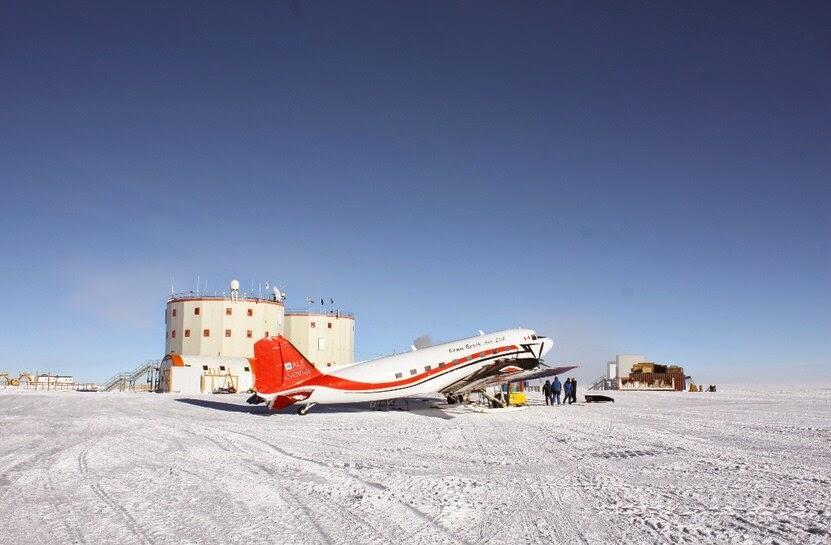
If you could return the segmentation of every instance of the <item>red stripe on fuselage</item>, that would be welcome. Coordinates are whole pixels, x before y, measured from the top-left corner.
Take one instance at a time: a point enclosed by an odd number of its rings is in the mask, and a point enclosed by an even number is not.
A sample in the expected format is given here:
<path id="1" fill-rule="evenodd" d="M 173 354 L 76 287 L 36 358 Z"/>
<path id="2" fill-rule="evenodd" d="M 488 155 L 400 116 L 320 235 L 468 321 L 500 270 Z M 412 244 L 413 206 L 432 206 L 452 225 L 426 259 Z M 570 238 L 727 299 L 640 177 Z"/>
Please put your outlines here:
<path id="1" fill-rule="evenodd" d="M 308 381 L 293 386 L 291 390 L 316 386 L 326 387 L 338 390 L 354 391 L 383 389 L 415 383 L 425 378 L 466 362 L 481 357 L 518 349 L 517 345 L 510 345 L 488 350 L 472 355 L 453 360 L 441 367 L 437 367 L 405 379 L 379 383 L 360 382 L 332 375 L 321 375 L 313 378 Z"/>

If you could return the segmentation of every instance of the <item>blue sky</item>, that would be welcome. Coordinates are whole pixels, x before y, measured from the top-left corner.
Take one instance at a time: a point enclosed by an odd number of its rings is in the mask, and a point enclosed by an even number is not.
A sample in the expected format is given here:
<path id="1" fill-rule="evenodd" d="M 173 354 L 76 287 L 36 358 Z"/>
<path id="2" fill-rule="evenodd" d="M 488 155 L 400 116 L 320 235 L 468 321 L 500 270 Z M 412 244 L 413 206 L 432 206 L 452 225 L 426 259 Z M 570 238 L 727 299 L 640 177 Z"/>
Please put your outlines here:
<path id="1" fill-rule="evenodd" d="M 64 5 L 5 3 L 0 9 L 0 187 L 0 280 L 6 288 L 0 334 L 0 370 L 48 369 L 96 380 L 161 354 L 164 348 L 162 310 L 173 277 L 179 290 L 195 288 L 197 275 L 214 290 L 237 276 L 244 286 L 267 281 L 287 287 L 289 306 L 302 306 L 306 296 L 326 296 L 358 315 L 357 357 L 364 358 L 405 348 L 422 333 L 440 340 L 516 325 L 531 326 L 559 340 L 551 360 L 583 363 L 582 379 L 594 378 L 615 353 L 637 352 L 657 361 L 678 362 L 702 382 L 737 381 L 752 371 L 756 382 L 831 382 L 831 188 L 831 79 L 827 5 L 767 3 L 637 7 L 598 3 L 390 2 L 328 4 L 302 1 L 227 5 L 111 2 Z"/>

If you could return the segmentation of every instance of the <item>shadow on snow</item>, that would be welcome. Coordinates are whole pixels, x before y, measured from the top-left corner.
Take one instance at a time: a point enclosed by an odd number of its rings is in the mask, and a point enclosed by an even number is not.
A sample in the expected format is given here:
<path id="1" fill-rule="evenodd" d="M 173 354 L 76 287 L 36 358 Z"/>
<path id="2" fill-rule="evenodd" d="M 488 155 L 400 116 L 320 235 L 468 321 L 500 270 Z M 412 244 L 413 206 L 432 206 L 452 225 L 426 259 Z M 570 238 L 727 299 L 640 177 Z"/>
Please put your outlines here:
<path id="1" fill-rule="evenodd" d="M 428 402 L 435 402 L 435 399 L 410 399 L 406 402 L 402 399 L 397 407 L 386 409 L 370 409 L 369 403 L 360 403 L 316 405 L 310 409 L 309 414 L 361 413 L 370 412 L 407 412 L 421 416 L 444 419 L 449 420 L 455 418 L 440 409 L 429 406 Z M 176 398 L 175 402 L 221 411 L 253 414 L 251 415 L 267 416 L 275 414 L 289 414 L 297 412 L 299 405 L 293 405 L 279 411 L 270 411 L 265 404 L 252 405 L 195 398 Z"/>

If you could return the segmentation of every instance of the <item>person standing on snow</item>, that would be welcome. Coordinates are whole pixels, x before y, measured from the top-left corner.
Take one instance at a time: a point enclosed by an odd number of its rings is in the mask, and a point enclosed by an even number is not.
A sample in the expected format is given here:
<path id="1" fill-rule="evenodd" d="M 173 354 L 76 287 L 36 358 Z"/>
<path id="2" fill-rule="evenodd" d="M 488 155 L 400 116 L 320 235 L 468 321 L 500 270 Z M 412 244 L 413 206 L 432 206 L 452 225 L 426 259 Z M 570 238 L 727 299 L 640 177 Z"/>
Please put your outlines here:
<path id="1" fill-rule="evenodd" d="M 542 387 L 542 393 L 544 394 L 545 400 L 545 405 L 549 405 L 550 398 L 551 394 L 551 385 L 549 380 L 546 380 L 543 386 Z"/>
<path id="2" fill-rule="evenodd" d="M 577 383 L 576 379 L 571 378 L 571 394 L 572 402 L 575 403 L 577 402 Z"/>
<path id="3" fill-rule="evenodd" d="M 563 386 L 563 403 L 570 402 L 571 394 L 571 379 L 567 378 Z"/>
<path id="4" fill-rule="evenodd" d="M 551 385 L 551 404 L 553 407 L 555 400 L 558 407 L 560 404 L 560 396 L 562 387 L 558 377 L 556 375 Z"/>

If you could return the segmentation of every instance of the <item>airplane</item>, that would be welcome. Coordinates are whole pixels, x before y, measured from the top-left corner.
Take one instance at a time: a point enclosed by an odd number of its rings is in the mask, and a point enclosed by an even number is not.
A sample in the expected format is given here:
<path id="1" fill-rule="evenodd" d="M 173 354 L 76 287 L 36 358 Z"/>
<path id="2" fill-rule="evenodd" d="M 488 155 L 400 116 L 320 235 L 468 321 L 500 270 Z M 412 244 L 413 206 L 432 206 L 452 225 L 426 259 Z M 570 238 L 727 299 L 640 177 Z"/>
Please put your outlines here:
<path id="1" fill-rule="evenodd" d="M 486 388 L 507 383 L 556 375 L 578 367 L 574 365 L 554 368 L 544 366 L 541 358 L 553 348 L 553 340 L 530 329 L 510 329 L 453 341 L 390 356 L 359 362 L 324 373 L 319 370 L 286 339 L 280 335 L 261 339 L 255 343 L 252 364 L 255 394 L 250 397 L 248 403 L 266 402 L 270 410 L 279 410 L 299 402 L 298 414 L 303 415 L 316 404 L 351 403 L 386 400 L 441 392 L 451 402 L 471 392 L 486 393 Z"/>

